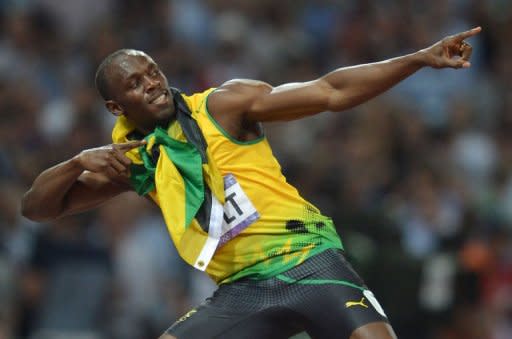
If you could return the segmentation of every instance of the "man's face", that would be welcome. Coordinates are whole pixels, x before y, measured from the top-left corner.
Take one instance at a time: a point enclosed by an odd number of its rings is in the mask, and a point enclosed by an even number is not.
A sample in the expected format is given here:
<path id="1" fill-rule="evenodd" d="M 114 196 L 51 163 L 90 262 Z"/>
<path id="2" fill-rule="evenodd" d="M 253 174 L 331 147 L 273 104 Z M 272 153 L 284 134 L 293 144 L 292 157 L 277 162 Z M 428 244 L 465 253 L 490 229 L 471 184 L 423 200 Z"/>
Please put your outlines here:
<path id="1" fill-rule="evenodd" d="M 149 56 L 142 52 L 138 51 L 131 51 L 118 57 L 112 67 L 110 75 L 110 82 L 112 97 L 112 101 L 118 104 L 122 110 L 122 114 L 135 124 L 137 128 L 143 132 L 148 132 L 154 129 L 157 125 L 166 124 L 174 113 L 174 106 L 173 101 L 168 89 L 168 83 L 166 78 L 157 65 Z"/>

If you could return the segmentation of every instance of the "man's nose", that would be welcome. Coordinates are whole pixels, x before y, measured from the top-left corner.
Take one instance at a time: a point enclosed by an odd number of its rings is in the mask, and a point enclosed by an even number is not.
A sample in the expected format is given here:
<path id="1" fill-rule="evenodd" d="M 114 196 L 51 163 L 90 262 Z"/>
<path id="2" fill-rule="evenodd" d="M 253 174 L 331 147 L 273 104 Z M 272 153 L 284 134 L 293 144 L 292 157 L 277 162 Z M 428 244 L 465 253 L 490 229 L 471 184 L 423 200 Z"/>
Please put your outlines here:
<path id="1" fill-rule="evenodd" d="M 146 77 L 146 85 L 147 91 L 150 91 L 156 88 L 160 85 L 160 80 L 158 79 L 147 76 Z"/>

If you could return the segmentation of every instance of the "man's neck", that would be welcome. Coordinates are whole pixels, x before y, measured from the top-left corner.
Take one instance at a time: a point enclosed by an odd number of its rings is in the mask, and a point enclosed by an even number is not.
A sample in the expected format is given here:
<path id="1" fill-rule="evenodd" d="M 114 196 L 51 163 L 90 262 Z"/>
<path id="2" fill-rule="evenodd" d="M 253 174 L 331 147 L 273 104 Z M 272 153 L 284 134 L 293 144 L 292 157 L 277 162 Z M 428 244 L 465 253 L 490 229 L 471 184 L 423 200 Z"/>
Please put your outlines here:
<path id="1" fill-rule="evenodd" d="M 145 127 L 140 126 L 136 126 L 135 129 L 136 133 L 143 136 L 143 137 L 154 132 L 155 128 L 160 127 L 164 129 L 167 129 L 171 123 L 175 120 L 175 115 L 171 115 L 173 116 L 169 118 L 161 121 L 157 121 L 154 125 Z"/>

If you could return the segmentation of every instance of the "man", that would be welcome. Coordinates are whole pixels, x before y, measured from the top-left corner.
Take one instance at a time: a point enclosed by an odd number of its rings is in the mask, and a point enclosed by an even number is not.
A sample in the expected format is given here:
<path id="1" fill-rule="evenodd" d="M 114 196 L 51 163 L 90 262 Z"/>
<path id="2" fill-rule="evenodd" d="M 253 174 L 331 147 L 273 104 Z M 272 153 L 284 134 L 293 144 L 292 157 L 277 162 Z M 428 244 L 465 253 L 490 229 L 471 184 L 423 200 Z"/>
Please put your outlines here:
<path id="1" fill-rule="evenodd" d="M 418 52 L 381 62 L 338 69 L 313 81 L 281 85 L 275 88 L 263 82 L 251 80 L 230 80 L 216 89 L 188 96 L 168 87 L 167 80 L 153 60 L 143 52 L 132 50 L 117 51 L 105 59 L 98 69 L 96 83 L 109 111 L 119 117 L 113 131 L 114 144 L 87 150 L 41 173 L 23 199 L 23 215 L 35 221 L 45 221 L 90 209 L 129 189 L 149 197 L 159 205 L 173 240 L 181 256 L 193 266 L 208 273 L 220 286 L 211 298 L 179 319 L 161 338 L 285 338 L 305 330 L 314 338 L 396 338 L 382 307 L 344 258 L 341 244 L 331 220 L 302 198 L 284 178 L 261 129 L 260 122 L 296 119 L 326 111 L 343 111 L 373 98 L 425 66 L 436 68 L 468 68 L 472 47 L 463 40 L 479 33 L 482 28 L 478 27 L 442 40 Z"/>

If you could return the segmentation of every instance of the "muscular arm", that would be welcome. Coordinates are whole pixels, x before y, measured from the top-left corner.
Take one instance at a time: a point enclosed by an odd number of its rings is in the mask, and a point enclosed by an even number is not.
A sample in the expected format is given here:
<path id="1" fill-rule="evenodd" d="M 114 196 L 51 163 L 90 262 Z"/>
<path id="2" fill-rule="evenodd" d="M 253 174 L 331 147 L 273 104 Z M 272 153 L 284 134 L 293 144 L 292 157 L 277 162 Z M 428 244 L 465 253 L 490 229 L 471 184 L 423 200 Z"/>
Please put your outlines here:
<path id="1" fill-rule="evenodd" d="M 209 105 L 211 111 L 218 111 L 238 113 L 245 113 L 248 120 L 255 121 L 291 120 L 325 111 L 342 111 L 358 105 L 374 97 L 415 72 L 422 67 L 421 59 L 417 53 L 381 62 L 337 69 L 315 80 L 301 83 L 291 83 L 273 87 L 263 82 L 248 80 L 234 80 L 228 82 L 210 96 Z M 217 109 L 214 105 L 222 100 L 223 108 Z M 230 99 L 227 95 L 216 101 L 218 97 L 228 93 L 232 95 Z"/>
<path id="2" fill-rule="evenodd" d="M 24 196 L 22 202 L 22 214 L 26 217 L 35 221 L 48 221 L 69 214 L 76 213 L 90 209 L 128 189 L 120 184 L 116 184 L 103 174 L 97 173 L 87 172 L 79 166 L 76 160 L 72 159 L 48 169 L 39 175 L 28 192 Z"/>
<path id="3" fill-rule="evenodd" d="M 210 112 L 218 119 L 228 119 L 218 116 L 227 114 L 241 117 L 246 121 L 264 121 L 287 120 L 295 119 L 325 111 L 342 111 L 360 104 L 380 94 L 425 66 L 440 68 L 448 67 L 455 68 L 470 67 L 469 60 L 472 48 L 463 40 L 480 32 L 480 27 L 472 30 L 448 37 L 425 49 L 415 53 L 380 62 L 337 69 L 315 80 L 307 82 L 286 84 L 274 88 L 265 83 L 251 80 L 234 80 L 226 83 L 210 96 L 209 103 Z M 225 125 L 229 128 L 229 120 Z"/>
<path id="4" fill-rule="evenodd" d="M 84 151 L 70 160 L 65 161 L 42 172 L 35 180 L 32 186 L 24 195 L 22 201 L 22 214 L 26 217 L 35 221 L 48 221 L 62 216 L 81 212 L 93 208 L 111 198 L 130 189 L 126 179 L 131 161 L 123 153 L 131 148 L 140 146 L 143 142 L 137 141 L 118 145 L 111 145 Z"/>

